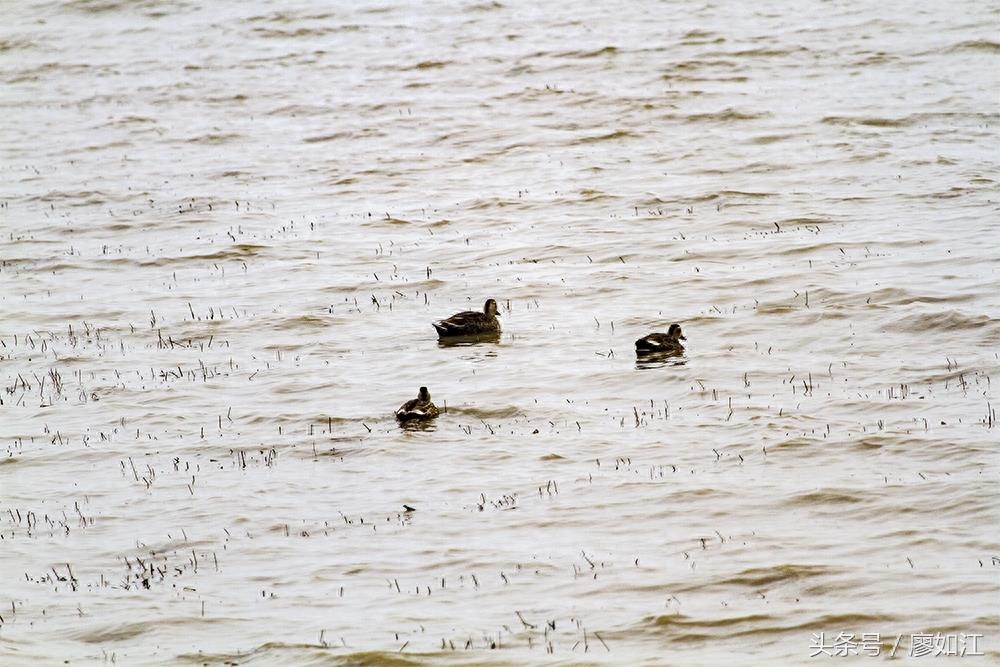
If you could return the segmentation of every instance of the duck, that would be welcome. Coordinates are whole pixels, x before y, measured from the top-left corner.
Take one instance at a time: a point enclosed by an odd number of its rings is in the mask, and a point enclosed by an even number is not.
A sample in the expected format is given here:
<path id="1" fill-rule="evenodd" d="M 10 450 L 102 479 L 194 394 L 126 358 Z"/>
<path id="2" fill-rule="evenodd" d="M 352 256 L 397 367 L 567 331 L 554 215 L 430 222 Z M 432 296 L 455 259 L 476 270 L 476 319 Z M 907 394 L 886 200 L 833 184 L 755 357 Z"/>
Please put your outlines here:
<path id="1" fill-rule="evenodd" d="M 669 353 L 680 353 L 684 351 L 684 347 L 681 341 L 686 339 L 679 324 L 673 323 L 669 328 L 667 333 L 652 333 L 635 341 L 636 354 Z"/>
<path id="2" fill-rule="evenodd" d="M 483 312 L 465 311 L 457 313 L 443 320 L 432 323 L 440 338 L 457 337 L 492 336 L 498 336 L 501 330 L 500 324 L 497 318 L 497 302 L 492 298 L 488 298 L 484 304 Z"/>
<path id="3" fill-rule="evenodd" d="M 440 412 L 438 408 L 431 402 L 431 396 L 426 386 L 421 386 L 419 390 L 417 397 L 406 402 L 396 410 L 395 416 L 400 422 L 421 421 L 433 419 L 439 416 Z"/>

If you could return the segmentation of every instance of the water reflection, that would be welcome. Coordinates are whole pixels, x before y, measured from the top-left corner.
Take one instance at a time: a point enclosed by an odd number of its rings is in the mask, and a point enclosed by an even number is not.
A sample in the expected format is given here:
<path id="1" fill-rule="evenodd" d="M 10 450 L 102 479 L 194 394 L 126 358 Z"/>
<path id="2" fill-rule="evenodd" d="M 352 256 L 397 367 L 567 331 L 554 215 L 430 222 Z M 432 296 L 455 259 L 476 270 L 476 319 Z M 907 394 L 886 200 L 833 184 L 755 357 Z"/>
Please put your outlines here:
<path id="1" fill-rule="evenodd" d="M 467 347 L 485 343 L 492 344 L 499 344 L 500 340 L 500 335 L 496 333 L 464 336 L 452 336 L 444 338 L 439 338 L 438 343 L 439 347 L 443 348 L 456 347 Z"/>
<path id="2" fill-rule="evenodd" d="M 400 421 L 398 422 L 401 430 L 411 432 L 415 431 L 424 432 L 432 432 L 437 430 L 435 420 L 414 420 Z"/>
<path id="3" fill-rule="evenodd" d="M 637 354 L 636 365 L 636 369 L 643 369 L 660 368 L 666 366 L 680 367 L 686 365 L 687 361 L 684 355 L 683 351 L 669 351 L 665 352 L 655 352 L 641 353 Z"/>

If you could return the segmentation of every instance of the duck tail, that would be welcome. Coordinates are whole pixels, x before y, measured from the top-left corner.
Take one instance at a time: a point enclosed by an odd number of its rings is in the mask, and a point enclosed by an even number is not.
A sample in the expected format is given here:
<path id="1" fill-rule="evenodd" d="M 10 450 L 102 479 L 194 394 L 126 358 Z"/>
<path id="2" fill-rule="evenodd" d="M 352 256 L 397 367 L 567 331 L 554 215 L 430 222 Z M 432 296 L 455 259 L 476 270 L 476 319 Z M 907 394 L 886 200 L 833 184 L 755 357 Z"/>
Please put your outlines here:
<path id="1" fill-rule="evenodd" d="M 402 422 L 417 420 L 423 420 L 437 416 L 436 414 L 428 410 L 417 408 L 400 408 L 396 413 L 396 419 Z"/>
<path id="2" fill-rule="evenodd" d="M 635 346 L 636 350 L 641 351 L 654 351 L 662 347 L 653 342 L 643 338 L 636 341 Z"/>

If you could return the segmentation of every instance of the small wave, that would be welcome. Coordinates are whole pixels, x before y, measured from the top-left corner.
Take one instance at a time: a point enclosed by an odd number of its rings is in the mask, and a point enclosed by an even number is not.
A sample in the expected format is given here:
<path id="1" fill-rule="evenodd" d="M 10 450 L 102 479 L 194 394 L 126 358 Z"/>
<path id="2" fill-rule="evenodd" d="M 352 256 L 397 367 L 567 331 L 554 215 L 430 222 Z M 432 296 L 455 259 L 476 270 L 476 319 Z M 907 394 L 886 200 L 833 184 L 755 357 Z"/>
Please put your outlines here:
<path id="1" fill-rule="evenodd" d="M 292 38 L 315 37 L 325 36 L 338 31 L 336 27 L 311 28 L 303 27 L 293 30 L 285 30 L 274 28 L 256 28 L 252 31 L 260 37 L 267 38 Z"/>
<path id="2" fill-rule="evenodd" d="M 777 566 L 747 569 L 733 576 L 717 580 L 714 584 L 720 586 L 727 586 L 731 585 L 755 588 L 765 588 L 778 584 L 782 584 L 809 578 L 833 574 L 837 572 L 829 567 L 813 565 L 781 564 Z"/>
<path id="3" fill-rule="evenodd" d="M 7 79 L 7 83 L 18 83 L 32 81 L 37 81 L 50 74 L 62 74 L 67 75 L 79 73 L 89 73 L 93 68 L 87 64 L 74 64 L 54 62 L 49 62 L 27 70 L 14 74 L 11 78 Z M 105 96 L 102 96 L 103 99 L 109 99 Z"/>
<path id="4" fill-rule="evenodd" d="M 669 640 L 675 642 L 702 642 L 718 638 L 720 634 L 739 635 L 755 631 L 762 627 L 769 628 L 773 627 L 777 619 L 767 614 L 750 614 L 741 616 L 717 618 L 713 619 L 697 618 L 678 613 L 678 614 L 650 617 L 645 620 L 653 631 L 659 634 L 665 630 L 670 632 Z"/>
<path id="5" fill-rule="evenodd" d="M 447 410 L 448 413 L 464 415 L 480 419 L 507 419 L 519 416 L 523 416 L 523 412 L 520 408 L 513 406 L 509 406 L 493 408 L 459 407 L 449 406 Z"/>
<path id="6" fill-rule="evenodd" d="M 155 124 L 157 123 L 156 119 L 144 116 L 130 115 L 126 115 L 108 122 L 103 126 L 108 127 L 115 127 L 136 124 Z"/>
<path id="7" fill-rule="evenodd" d="M 303 415 L 297 414 L 280 413 L 271 415 L 256 414 L 245 417 L 240 421 L 254 425 L 269 425 L 286 423 L 303 419 Z M 360 423 L 358 419 L 354 418 L 325 415 L 314 415 L 308 418 L 310 423 L 314 424 L 317 431 L 324 430 L 328 426 L 340 426 Z M 318 391 L 328 387 L 325 384 L 310 385 L 312 390 Z M 356 440 L 352 437 L 344 439 L 351 442 Z"/>
<path id="8" fill-rule="evenodd" d="M 210 133 L 189 139 L 188 138 L 188 143 L 195 143 L 213 145 L 218 145 L 241 139 L 241 135 L 234 133 Z"/>
<path id="9" fill-rule="evenodd" d="M 832 223 L 833 222 L 830 218 L 806 217 L 791 217 L 779 221 L 779 225 L 790 226 L 815 226 Z"/>
<path id="10" fill-rule="evenodd" d="M 23 51 L 35 46 L 35 42 L 24 38 L 9 38 L 5 39 L 0 39 L 0 53 L 7 51 Z"/>
<path id="11" fill-rule="evenodd" d="M 582 201 L 591 202 L 609 199 L 613 199 L 613 196 L 599 190 L 588 188 L 583 188 L 578 192 Z"/>
<path id="12" fill-rule="evenodd" d="M 88 631 L 79 635 L 80 640 L 88 643 L 97 644 L 102 644 L 110 642 L 121 641 L 133 639 L 155 628 L 157 624 L 152 624 L 146 621 L 136 621 L 138 622 L 125 623 L 106 626 Z"/>
<path id="13" fill-rule="evenodd" d="M 766 145 L 791 139 L 795 135 L 759 135 L 761 136 L 754 137 L 749 140 L 749 143 L 756 145 Z"/>
<path id="14" fill-rule="evenodd" d="M 331 134 L 307 137 L 302 140 L 305 143 L 311 144 L 316 143 L 322 143 L 351 137 L 352 133 L 348 131 L 344 131 Z"/>
<path id="15" fill-rule="evenodd" d="M 624 139 L 637 138 L 640 136 L 633 132 L 626 130 L 619 130 L 609 133 L 579 138 L 572 143 L 578 143 L 585 144 L 619 140 Z"/>
<path id="16" fill-rule="evenodd" d="M 975 192 L 975 190 L 971 188 L 966 188 L 957 186 L 953 186 L 947 190 L 932 192 L 920 195 L 918 198 L 947 199 L 951 199 L 960 197 L 966 194 Z"/>
<path id="17" fill-rule="evenodd" d="M 988 40 L 970 40 L 958 43 L 948 48 L 946 52 L 967 51 L 981 51 L 991 53 L 1000 53 L 1000 43 Z"/>
<path id="18" fill-rule="evenodd" d="M 760 199 L 777 196 L 777 194 L 772 192 L 738 191 L 740 190 L 722 190 L 717 193 L 717 197 L 730 197 L 747 198 Z"/>
<path id="19" fill-rule="evenodd" d="M 727 108 L 721 111 L 705 113 L 690 114 L 686 116 L 681 116 L 680 118 L 689 122 L 716 122 L 723 123 L 762 119 L 767 117 L 771 114 L 765 113 L 742 112 L 732 108 Z"/>
<path id="20" fill-rule="evenodd" d="M 745 83 L 749 81 L 749 77 L 741 75 L 719 76 L 701 76 L 678 74 L 665 74 L 661 77 L 667 81 L 675 82 L 696 83 L 704 82 L 721 83 Z M 693 96 L 702 95 L 704 92 L 697 90 L 693 90 L 686 93 Z"/>
<path id="21" fill-rule="evenodd" d="M 586 51 L 572 51 L 555 54 L 556 57 L 563 58 L 594 58 L 603 56 L 614 55 L 618 53 L 619 49 L 614 46 L 607 46 L 599 49 Z"/>
<path id="22" fill-rule="evenodd" d="M 406 225 L 413 224 L 413 221 L 401 218 L 386 215 L 384 216 L 375 218 L 371 221 L 385 224 L 398 225 Z"/>
<path id="23" fill-rule="evenodd" d="M 745 58 L 756 57 L 777 57 L 790 55 L 808 51 L 808 49 L 800 46 L 784 49 L 764 48 L 750 49 L 732 52 L 727 52 L 723 55 L 731 57 Z"/>
<path id="24" fill-rule="evenodd" d="M 417 70 L 440 69 L 444 68 L 451 64 L 453 64 L 452 61 L 447 61 L 429 60 L 419 62 L 409 67 L 403 68 L 405 70 Z"/>
<path id="25" fill-rule="evenodd" d="M 240 244 L 235 244 L 219 250 L 215 252 L 167 258 L 169 261 L 212 260 L 244 259 L 255 256 L 264 251 L 267 247 L 262 245 L 244 243 Z"/>
<path id="26" fill-rule="evenodd" d="M 687 627 L 722 628 L 749 623 L 766 622 L 773 620 L 770 615 L 760 614 L 754 614 L 742 616 L 712 619 L 698 619 L 682 614 L 655 616 L 648 621 L 653 625 L 659 627 Z"/>
<path id="27" fill-rule="evenodd" d="M 689 45 L 708 44 L 717 44 L 726 42 L 725 38 L 710 31 L 697 30 L 693 30 L 688 32 L 679 39 L 680 43 Z"/>
<path id="28" fill-rule="evenodd" d="M 128 8 L 128 3 L 98 0 L 73 0 L 65 5 L 66 8 L 86 13 L 100 13 L 124 10 Z"/>
<path id="29" fill-rule="evenodd" d="M 812 628 L 851 627 L 861 627 L 893 621 L 892 615 L 851 614 L 829 614 L 811 618 L 803 618 L 800 622 L 789 625 L 782 625 L 778 619 L 770 615 L 758 614 L 710 619 L 700 619 L 681 614 L 648 617 L 645 621 L 655 629 L 674 629 L 687 632 L 669 638 L 674 641 L 703 641 L 718 637 L 718 629 L 724 629 L 732 636 L 740 636 L 762 634 L 778 634 Z"/>
<path id="30" fill-rule="evenodd" d="M 897 320 L 894 324 L 900 329 L 912 332 L 953 331 L 979 329 L 996 324 L 998 321 L 986 315 L 972 315 L 956 310 L 949 310 L 944 312 L 930 313 L 920 313 L 906 316 Z"/>
<path id="31" fill-rule="evenodd" d="M 849 627 L 854 628 L 871 627 L 876 624 L 894 622 L 895 618 L 890 615 L 850 614 L 830 614 L 787 624 L 774 623 L 766 626 L 753 627 L 746 630 L 731 633 L 737 636 L 775 635 L 786 633 L 799 632 L 805 630 Z"/>
<path id="32" fill-rule="evenodd" d="M 822 118 L 820 122 L 824 124 L 833 125 L 851 126 L 858 125 L 872 127 L 905 127 L 913 124 L 914 120 L 910 117 L 894 118 L 851 116 L 827 116 Z"/>
<path id="33" fill-rule="evenodd" d="M 486 197 L 474 200 L 468 204 L 468 210 L 482 210 L 496 208 L 503 208 L 514 205 L 518 205 L 517 199 L 513 200 L 496 197 Z"/>
<path id="34" fill-rule="evenodd" d="M 883 288 L 865 294 L 871 303 L 881 306 L 894 305 L 953 303 L 969 301 L 975 299 L 973 295 L 958 293 L 945 296 L 939 296 L 913 292 L 900 288 Z M 828 248 L 840 247 L 840 244 L 828 244 Z M 914 316 L 918 321 L 925 319 L 925 316 Z M 929 317 L 941 317 L 941 313 Z"/>
<path id="35" fill-rule="evenodd" d="M 278 11 L 267 15 L 257 15 L 244 19 L 244 22 L 251 23 L 263 22 L 274 23 L 293 23 L 297 21 L 308 20 L 325 20 L 333 18 L 335 14 L 329 13 L 325 13 L 309 15 L 298 15 L 292 12 L 284 11 Z"/>
<path id="36" fill-rule="evenodd" d="M 289 117 L 306 116 L 314 116 L 325 115 L 329 112 L 329 108 L 324 106 L 316 105 L 293 104 L 281 106 L 265 113 L 269 116 L 285 116 Z"/>
<path id="37" fill-rule="evenodd" d="M 300 327 L 326 327 L 330 325 L 330 320 L 326 317 L 307 314 L 285 318 L 278 326 L 278 328 L 296 329 Z"/>
<path id="38" fill-rule="evenodd" d="M 899 61 L 898 57 L 889 55 L 884 53 L 877 53 L 873 54 L 870 54 L 859 60 L 852 63 L 853 66 L 860 67 L 873 66 L 894 63 Z"/>
<path id="39" fill-rule="evenodd" d="M 63 201 L 75 206 L 96 205 L 105 203 L 109 201 L 108 194 L 102 191 L 80 191 L 74 192 L 54 191 L 50 191 L 44 194 L 28 197 L 26 201 L 53 202 L 58 202 Z"/>
<path id="40" fill-rule="evenodd" d="M 520 63 L 513 66 L 506 71 L 509 76 L 520 76 L 528 74 L 533 74 L 537 72 L 537 69 L 528 64 Z"/>
<path id="41" fill-rule="evenodd" d="M 413 656 L 412 658 L 398 652 L 380 651 L 360 651 L 338 655 L 321 645 L 272 641 L 260 645 L 247 652 L 240 652 L 235 654 L 202 652 L 181 654 L 176 657 L 180 661 L 199 665 L 210 664 L 245 664 L 248 659 L 269 664 L 332 665 L 341 665 L 355 667 L 409 667 L 427 664 L 426 656 Z M 328 637 L 331 643 L 336 640 L 332 637 Z"/>
<path id="42" fill-rule="evenodd" d="M 735 69 L 739 67 L 738 63 L 728 60 L 688 60 L 678 62 L 673 64 L 673 69 L 685 71 L 694 70 L 698 70 L 706 68 L 716 68 L 720 67 L 730 69 Z"/>
<path id="43" fill-rule="evenodd" d="M 502 3 L 494 1 L 492 2 L 488 2 L 473 4 L 465 8 L 465 11 L 472 12 L 483 12 L 494 11 L 505 7 Z"/>
<path id="44" fill-rule="evenodd" d="M 865 499 L 857 494 L 846 491 L 828 489 L 824 490 L 818 490 L 795 495 L 786 503 L 792 506 L 802 506 L 811 507 L 817 505 L 821 505 L 834 504 L 838 505 L 853 504 L 864 502 Z"/>
<path id="45" fill-rule="evenodd" d="M 637 203 L 640 211 L 644 208 L 653 208 L 666 205 L 688 205 L 712 202 L 725 198 L 734 199 L 763 199 L 778 196 L 777 193 L 733 190 L 721 190 L 713 192 L 709 192 L 682 197 L 667 199 L 662 199 L 654 196 Z"/>

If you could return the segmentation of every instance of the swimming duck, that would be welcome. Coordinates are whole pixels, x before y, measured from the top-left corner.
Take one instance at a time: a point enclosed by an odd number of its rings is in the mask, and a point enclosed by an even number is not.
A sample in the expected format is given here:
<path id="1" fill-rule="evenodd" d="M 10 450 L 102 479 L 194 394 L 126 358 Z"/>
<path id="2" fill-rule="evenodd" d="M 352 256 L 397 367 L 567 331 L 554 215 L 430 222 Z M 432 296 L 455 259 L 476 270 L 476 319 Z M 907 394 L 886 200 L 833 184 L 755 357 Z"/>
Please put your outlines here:
<path id="1" fill-rule="evenodd" d="M 684 348 L 680 340 L 686 340 L 679 324 L 674 323 L 669 328 L 667 333 L 653 333 L 639 339 L 635 343 L 637 354 L 666 353 L 678 353 L 683 352 Z"/>
<path id="2" fill-rule="evenodd" d="M 467 311 L 459 312 L 446 319 L 432 323 L 441 338 L 464 336 L 462 337 L 499 335 L 501 330 L 497 315 L 497 302 L 491 298 L 484 303 L 483 312 Z"/>
<path id="3" fill-rule="evenodd" d="M 419 390 L 417 398 L 405 402 L 395 413 L 396 418 L 401 422 L 405 422 L 419 420 L 427 420 L 435 418 L 439 415 L 439 410 L 431 401 L 431 397 L 427 388 L 422 386 Z"/>

